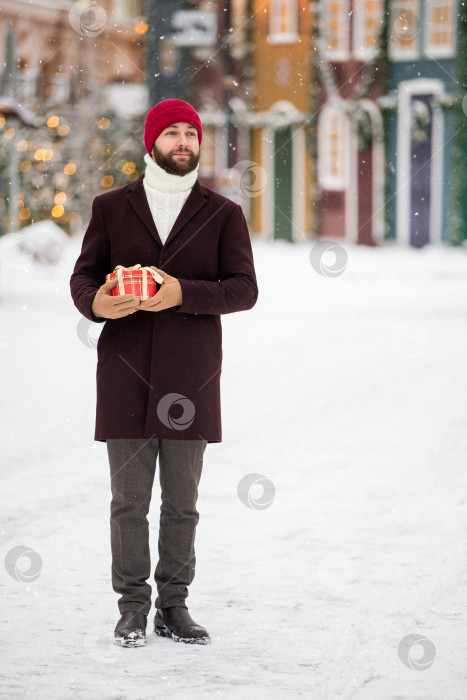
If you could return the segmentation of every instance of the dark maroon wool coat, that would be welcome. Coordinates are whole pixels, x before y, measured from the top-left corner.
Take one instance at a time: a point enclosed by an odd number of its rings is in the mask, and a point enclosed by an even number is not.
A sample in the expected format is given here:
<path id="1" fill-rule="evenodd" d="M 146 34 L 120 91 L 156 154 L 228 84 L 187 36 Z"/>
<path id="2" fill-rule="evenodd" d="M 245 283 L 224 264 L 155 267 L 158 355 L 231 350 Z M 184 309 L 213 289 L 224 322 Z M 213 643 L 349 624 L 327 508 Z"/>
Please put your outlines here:
<path id="1" fill-rule="evenodd" d="M 97 344 L 97 396 L 95 441 L 115 438 L 205 439 L 209 442 L 222 442 L 220 387 L 222 360 L 222 332 L 220 315 L 250 309 L 257 303 L 258 291 L 249 232 L 240 206 L 196 181 L 164 245 L 159 237 L 144 191 L 142 174 L 136 181 L 122 188 L 97 196 L 93 202 L 91 219 L 70 281 L 71 295 L 78 310 L 89 320 L 105 323 Z M 181 305 L 158 312 L 143 311 L 118 319 L 99 319 L 92 314 L 91 307 L 96 291 L 105 281 L 105 276 L 118 265 L 131 266 L 139 263 L 144 266 L 154 265 L 180 280 L 183 298 Z"/>

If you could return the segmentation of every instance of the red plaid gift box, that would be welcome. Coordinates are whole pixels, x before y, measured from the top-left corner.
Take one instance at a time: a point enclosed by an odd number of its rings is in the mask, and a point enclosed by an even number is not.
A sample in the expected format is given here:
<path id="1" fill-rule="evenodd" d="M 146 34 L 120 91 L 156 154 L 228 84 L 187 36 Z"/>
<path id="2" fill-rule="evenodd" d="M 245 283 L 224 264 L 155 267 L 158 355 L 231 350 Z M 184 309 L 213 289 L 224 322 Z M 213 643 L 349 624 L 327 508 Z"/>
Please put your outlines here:
<path id="1" fill-rule="evenodd" d="M 106 280 L 111 280 L 117 278 L 118 283 L 111 291 L 112 296 L 132 294 L 137 298 L 144 300 L 154 296 L 157 291 L 156 282 L 162 285 L 163 279 L 156 271 L 149 267 L 143 267 L 139 264 L 127 268 L 120 265 L 116 266 L 114 272 L 110 273 L 106 275 Z"/>

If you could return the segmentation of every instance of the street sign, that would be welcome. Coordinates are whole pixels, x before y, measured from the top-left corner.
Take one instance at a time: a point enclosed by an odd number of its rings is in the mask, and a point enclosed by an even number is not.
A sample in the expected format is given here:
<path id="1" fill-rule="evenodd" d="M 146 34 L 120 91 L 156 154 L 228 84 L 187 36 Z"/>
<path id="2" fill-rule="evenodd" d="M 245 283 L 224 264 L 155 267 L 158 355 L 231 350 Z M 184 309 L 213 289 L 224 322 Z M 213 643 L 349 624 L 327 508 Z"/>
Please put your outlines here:
<path id="1" fill-rule="evenodd" d="M 178 46 L 211 46 L 216 44 L 216 33 L 217 25 L 215 12 L 194 10 L 176 11 L 172 16 L 172 27 L 174 43 Z"/>

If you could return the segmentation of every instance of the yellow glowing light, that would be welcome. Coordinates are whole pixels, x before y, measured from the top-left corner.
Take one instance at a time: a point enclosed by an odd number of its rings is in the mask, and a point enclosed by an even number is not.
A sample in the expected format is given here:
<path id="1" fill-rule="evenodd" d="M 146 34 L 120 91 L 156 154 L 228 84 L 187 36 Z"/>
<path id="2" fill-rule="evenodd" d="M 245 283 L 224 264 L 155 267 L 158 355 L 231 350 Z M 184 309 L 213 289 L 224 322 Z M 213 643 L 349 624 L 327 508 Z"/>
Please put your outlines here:
<path id="1" fill-rule="evenodd" d="M 15 204 L 19 207 L 24 207 L 24 203 L 23 199 L 19 198 L 15 199 Z"/>
<path id="2" fill-rule="evenodd" d="M 57 116 L 51 116 L 47 121 L 47 126 L 50 128 L 54 128 L 58 126 L 59 122 L 59 117 Z"/>
<path id="3" fill-rule="evenodd" d="M 122 171 L 127 175 L 132 173 L 135 171 L 135 167 L 136 167 L 134 162 L 126 162 L 122 167 Z"/>
<path id="4" fill-rule="evenodd" d="M 55 204 L 59 204 L 60 205 L 65 203 L 67 196 L 65 192 L 59 192 L 55 195 L 54 200 Z"/>
<path id="5" fill-rule="evenodd" d="M 148 29 L 148 24 L 144 22 L 140 22 L 134 26 L 134 31 L 137 33 L 142 35 L 146 33 Z"/>
<path id="6" fill-rule="evenodd" d="M 57 131 L 60 136 L 64 136 L 68 134 L 70 130 L 70 126 L 67 124 L 62 124 L 64 125 L 60 125 Z"/>
<path id="7" fill-rule="evenodd" d="M 76 171 L 76 164 L 72 162 L 68 162 L 64 167 L 63 172 L 67 175 L 71 175 L 75 173 Z"/>
<path id="8" fill-rule="evenodd" d="M 113 176 L 109 175 L 105 175 L 101 180 L 100 182 L 101 186 L 107 188 L 113 185 L 114 180 Z"/>
<path id="9" fill-rule="evenodd" d="M 22 163 L 21 161 L 19 168 L 21 172 L 27 172 L 31 169 L 32 165 L 31 161 L 23 161 Z"/>
<path id="10" fill-rule="evenodd" d="M 4 128 L 6 122 L 4 117 L 0 117 L 0 128 Z"/>
<path id="11" fill-rule="evenodd" d="M 54 206 L 51 212 L 53 217 L 58 218 L 62 216 L 64 212 L 64 207 L 61 205 L 57 205 L 55 206 Z"/>
<path id="12" fill-rule="evenodd" d="M 50 160 L 53 156 L 53 150 L 51 149 L 46 149 L 45 151 L 45 155 L 44 160 Z"/>
<path id="13" fill-rule="evenodd" d="M 24 207 L 20 210 L 19 215 L 20 220 L 26 220 L 31 216 L 31 212 L 29 208 L 25 207 Z"/>
<path id="14" fill-rule="evenodd" d="M 42 148 L 40 148 L 35 151 L 34 156 L 35 160 L 41 161 L 39 160 L 45 160 L 46 154 L 46 150 Z"/>
<path id="15" fill-rule="evenodd" d="M 97 125 L 99 129 L 106 129 L 109 127 L 110 123 L 110 119 L 105 117 L 98 120 Z"/>
<path id="16" fill-rule="evenodd" d="M 13 128 L 8 128 L 4 133 L 4 138 L 8 140 L 10 140 L 14 137 L 15 133 L 15 129 Z"/>
<path id="17" fill-rule="evenodd" d="M 22 140 L 20 140 L 16 146 L 17 150 L 21 152 L 27 150 L 28 146 L 28 141 L 24 139 Z"/>

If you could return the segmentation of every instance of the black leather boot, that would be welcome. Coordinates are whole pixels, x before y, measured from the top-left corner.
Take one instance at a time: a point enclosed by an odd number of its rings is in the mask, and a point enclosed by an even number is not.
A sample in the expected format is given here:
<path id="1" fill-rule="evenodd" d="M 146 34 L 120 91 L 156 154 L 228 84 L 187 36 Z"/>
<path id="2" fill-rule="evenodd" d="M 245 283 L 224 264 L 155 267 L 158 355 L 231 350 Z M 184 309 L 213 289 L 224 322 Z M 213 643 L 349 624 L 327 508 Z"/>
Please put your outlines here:
<path id="1" fill-rule="evenodd" d="M 114 643 L 119 646 L 126 647 L 135 647 L 145 645 L 147 641 L 145 633 L 147 624 L 147 616 L 143 613 L 135 611 L 128 611 L 123 613 L 115 629 L 115 638 Z"/>
<path id="2" fill-rule="evenodd" d="M 210 638 L 208 633 L 205 628 L 197 624 L 191 617 L 187 609 L 181 605 L 167 608 L 157 610 L 154 620 L 155 633 L 159 636 L 166 637 L 172 637 L 175 641 L 180 642 L 203 644 L 210 643 Z"/>

